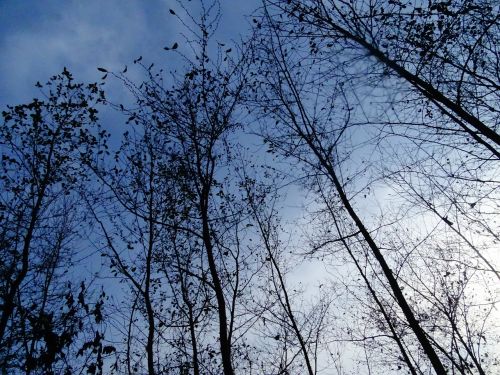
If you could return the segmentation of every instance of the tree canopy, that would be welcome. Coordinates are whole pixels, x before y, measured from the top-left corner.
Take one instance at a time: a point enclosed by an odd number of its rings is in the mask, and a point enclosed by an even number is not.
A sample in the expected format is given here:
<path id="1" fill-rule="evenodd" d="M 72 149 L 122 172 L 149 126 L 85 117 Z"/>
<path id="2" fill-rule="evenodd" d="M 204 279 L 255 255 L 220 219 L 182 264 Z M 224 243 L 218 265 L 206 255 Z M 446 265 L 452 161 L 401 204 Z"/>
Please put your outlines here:
<path id="1" fill-rule="evenodd" d="M 67 68 L 38 86 L 40 95 L 29 103 L 5 107 L 0 132 L 0 367 L 2 374 L 225 374 L 493 374 L 499 371 L 500 224 L 499 43 L 500 34 L 499 3 L 489 0 L 404 1 L 396 0 L 264 0 L 249 18 L 253 28 L 240 40 L 227 44 L 217 40 L 217 26 L 224 20 L 218 1 L 199 1 L 194 8 L 181 0 L 168 14 L 184 26 L 183 38 L 163 49 L 181 65 L 157 65 L 140 56 L 120 70 L 95 67 L 103 75 L 99 83 L 78 83 Z M 112 112 L 123 130 L 119 134 L 99 114 Z M 122 87 L 127 94 L 116 100 L 111 87 Z"/>

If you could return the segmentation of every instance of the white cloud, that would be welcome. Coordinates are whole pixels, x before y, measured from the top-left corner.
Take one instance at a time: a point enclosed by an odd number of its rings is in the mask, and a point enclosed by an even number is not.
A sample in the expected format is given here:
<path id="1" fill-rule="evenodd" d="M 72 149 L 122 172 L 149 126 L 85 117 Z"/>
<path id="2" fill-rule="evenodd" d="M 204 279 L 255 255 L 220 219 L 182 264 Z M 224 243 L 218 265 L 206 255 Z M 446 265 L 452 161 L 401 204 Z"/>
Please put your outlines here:
<path id="1" fill-rule="evenodd" d="M 2 53 L 0 66 L 0 103 L 27 100 L 31 94 L 29 90 L 37 80 L 44 81 L 51 75 L 58 73 L 65 66 L 76 75 L 78 80 L 95 80 L 100 77 L 95 67 L 102 66 L 112 69 L 119 69 L 139 55 L 148 51 L 155 52 L 161 48 L 161 36 L 168 33 L 171 25 L 167 22 L 159 23 L 152 11 L 147 12 L 146 2 L 130 1 L 99 1 L 93 0 L 84 2 L 76 1 L 58 2 L 57 6 L 49 4 L 42 14 L 32 14 L 18 21 L 15 29 L 5 33 L 0 38 L 0 46 Z M 147 5 L 160 8 L 154 9 L 157 17 L 164 6 L 159 3 L 148 2 Z"/>

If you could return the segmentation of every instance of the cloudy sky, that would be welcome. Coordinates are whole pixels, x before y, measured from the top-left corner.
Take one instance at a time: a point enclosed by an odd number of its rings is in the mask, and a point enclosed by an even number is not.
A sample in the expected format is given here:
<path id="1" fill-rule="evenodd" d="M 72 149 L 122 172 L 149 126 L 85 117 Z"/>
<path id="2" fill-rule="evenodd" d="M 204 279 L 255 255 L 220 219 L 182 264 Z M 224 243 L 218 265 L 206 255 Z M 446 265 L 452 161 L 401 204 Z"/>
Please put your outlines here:
<path id="1" fill-rule="evenodd" d="M 120 71 L 128 64 L 128 75 L 134 75 L 133 60 L 141 56 L 148 65 L 151 61 L 167 70 L 175 69 L 174 56 L 162 48 L 183 40 L 181 33 L 186 31 L 179 20 L 170 14 L 171 8 L 181 17 L 187 19 L 177 0 L 43 0 L 0 0 L 0 110 L 9 104 L 27 103 L 40 94 L 34 85 L 37 81 L 46 82 L 50 76 L 60 73 L 66 66 L 78 82 L 98 82 L 103 74 L 96 67 L 104 67 L 111 70 Z M 229 45 L 245 35 L 250 28 L 249 15 L 260 5 L 260 0 L 220 0 L 222 17 L 216 39 Z M 122 132 L 123 119 L 113 111 L 100 114 L 107 129 L 119 136 Z M 122 86 L 107 81 L 106 95 L 120 101 L 125 92 Z M 196 15 L 199 1 L 181 0 Z M 295 206 L 290 211 L 295 211 L 300 208 Z M 185 47 L 180 43 L 179 52 Z M 210 0 L 204 0 L 204 4 L 210 4 Z M 304 268 L 312 266 L 305 263 Z"/>
<path id="2" fill-rule="evenodd" d="M 34 86 L 37 81 L 44 82 L 51 76 L 61 72 L 65 66 L 74 74 L 76 80 L 82 82 L 98 82 L 103 74 L 96 67 L 120 71 L 128 64 L 128 75 L 134 75 L 133 60 L 142 55 L 147 64 L 152 62 L 166 70 L 175 69 L 175 57 L 162 48 L 183 39 L 181 34 L 185 29 L 177 18 L 169 13 L 171 8 L 181 17 L 187 18 L 176 0 L 46 0 L 42 1 L 28 0 L 0 0 L 0 109 L 9 104 L 17 104 L 27 102 L 40 93 Z M 217 40 L 230 44 L 246 34 L 251 26 L 248 17 L 259 5 L 260 0 L 220 0 L 222 16 Z M 117 135 L 121 134 L 123 119 L 113 112 L 100 114 L 107 128 Z M 107 82 L 106 92 L 108 96 L 120 100 L 125 91 L 119 92 L 121 86 Z M 199 1 L 181 0 L 196 15 Z M 185 47 L 180 43 L 179 52 Z"/>
<path id="3" fill-rule="evenodd" d="M 127 64 L 129 77 L 134 75 L 133 60 L 142 55 L 146 64 L 152 62 L 166 70 L 175 70 L 174 54 L 166 52 L 163 48 L 183 39 L 181 33 L 186 31 L 180 20 L 170 14 L 171 8 L 181 17 L 187 19 L 177 0 L 26 0 L 0 0 L 0 111 L 8 104 L 27 103 L 40 92 L 33 86 L 37 81 L 46 82 L 50 76 L 60 73 L 66 66 L 78 82 L 98 82 L 103 74 L 96 67 L 102 67 L 120 72 Z M 260 5 L 260 0 L 220 0 L 222 17 L 216 37 L 218 41 L 230 44 L 246 34 L 250 28 L 249 16 Z M 124 119 L 112 110 L 100 114 L 106 128 L 118 137 L 122 132 Z M 107 79 L 106 95 L 122 103 L 122 95 L 127 95 L 122 86 L 113 84 Z M 311 276 L 311 282 L 316 279 L 310 270 L 319 265 L 305 262 L 297 271 L 302 275 L 300 279 L 304 282 L 306 273 Z M 180 0 L 195 16 L 200 3 L 196 0 Z M 300 208 L 293 203 L 286 216 L 295 216 Z M 185 47 L 180 43 L 179 52 Z M 298 192 L 289 193 L 294 197 Z M 211 0 L 203 0 L 206 5 Z"/>
<path id="4" fill-rule="evenodd" d="M 65 65 L 73 74 L 78 81 L 97 81 L 102 75 L 95 69 L 99 66 L 119 70 L 139 56 L 144 56 L 144 60 L 173 69 L 169 64 L 169 55 L 162 48 L 182 39 L 180 33 L 184 30 L 178 19 L 170 14 L 169 9 L 173 9 L 182 17 L 183 12 L 176 0 L 85 0 L 46 0 L 42 1 L 30 0 L 0 0 L 0 107 L 28 101 L 36 94 L 33 86 L 37 81 L 44 82 L 52 75 L 61 72 Z M 223 18 L 220 26 L 218 39 L 227 43 L 246 33 L 249 24 L 245 16 L 250 14 L 258 4 L 258 0 L 221 0 Z M 181 0 L 187 7 L 196 11 L 197 1 Z"/>

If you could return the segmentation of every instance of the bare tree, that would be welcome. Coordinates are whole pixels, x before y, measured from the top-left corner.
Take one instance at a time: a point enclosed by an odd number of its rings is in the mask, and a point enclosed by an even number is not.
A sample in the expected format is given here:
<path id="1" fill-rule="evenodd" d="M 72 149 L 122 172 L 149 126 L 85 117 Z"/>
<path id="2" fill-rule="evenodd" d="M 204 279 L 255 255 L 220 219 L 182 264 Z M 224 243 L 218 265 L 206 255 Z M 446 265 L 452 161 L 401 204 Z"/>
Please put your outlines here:
<path id="1" fill-rule="evenodd" d="M 77 363 L 69 365 L 66 361 L 72 350 L 76 354 L 75 344 L 83 330 L 86 316 L 96 315 L 97 323 L 102 321 L 100 309 L 102 302 L 97 301 L 93 310 L 84 300 L 88 289 L 82 285 L 79 292 L 71 283 L 79 284 L 78 279 L 69 279 L 67 274 L 76 261 L 74 247 L 85 232 L 78 226 L 85 218 L 78 191 L 89 179 L 84 163 L 96 156 L 101 145 L 97 137 L 97 111 L 94 107 L 105 99 L 97 84 L 86 85 L 74 82 L 72 75 L 65 69 L 60 75 L 54 76 L 45 84 L 44 99 L 36 99 L 28 104 L 9 107 L 3 113 L 4 123 L 0 130 L 0 140 L 2 147 L 2 165 L 0 213 L 2 263 L 0 267 L 1 277 L 0 291 L 1 305 L 0 330 L 0 364 L 4 372 L 15 368 L 22 369 L 27 373 L 54 373 L 60 368 L 76 367 Z M 95 344 L 101 345 L 100 338 Z"/>
<path id="2" fill-rule="evenodd" d="M 352 220 L 357 236 L 361 237 L 369 249 L 387 284 L 388 289 L 399 306 L 406 322 L 415 335 L 423 350 L 437 373 L 445 373 L 446 369 L 432 341 L 418 319 L 415 310 L 402 291 L 401 283 L 374 236 L 353 205 L 353 199 L 348 195 L 346 188 L 351 182 L 345 180 L 343 168 L 351 152 L 347 140 L 355 128 L 351 122 L 352 111 L 347 103 L 343 106 L 344 118 L 336 121 L 323 114 L 320 108 L 339 105 L 333 99 L 335 94 L 322 94 L 326 87 L 331 88 L 320 81 L 324 74 L 319 67 L 317 73 L 312 66 L 308 68 L 314 71 L 305 72 L 294 59 L 294 50 L 298 46 L 285 35 L 286 23 L 279 18 L 273 19 L 269 11 L 262 22 L 269 28 L 268 39 L 260 44 L 269 48 L 262 48 L 269 57 L 268 72 L 255 84 L 262 87 L 261 96 L 264 109 L 274 117 L 281 130 L 268 131 L 265 135 L 273 150 L 296 158 L 309 167 L 312 173 L 321 176 L 316 189 L 325 183 L 332 187 L 339 209 L 346 213 L 348 220 Z M 347 98 L 342 90 L 337 89 L 337 98 Z M 347 147 L 343 155 L 343 147 Z"/>
<path id="3" fill-rule="evenodd" d="M 185 23 L 194 39 L 186 42 L 195 57 L 182 56 L 186 66 L 184 75 L 172 75 L 171 87 L 162 72 L 143 66 L 147 79 L 140 85 L 136 85 L 122 74 L 111 73 L 129 89 L 137 100 L 133 109 L 115 106 L 128 115 L 135 129 L 125 140 L 125 146 L 116 158 L 117 166 L 107 173 L 102 169 L 95 168 L 121 212 L 111 211 L 106 221 L 112 222 L 121 215 L 111 234 L 102 220 L 101 226 L 106 239 L 112 266 L 124 276 L 146 305 L 148 373 L 162 373 L 161 356 L 170 354 L 157 347 L 158 354 L 154 354 L 153 341 L 163 342 L 172 339 L 171 348 L 181 361 L 176 363 L 181 372 L 207 373 L 216 372 L 220 363 L 225 374 L 234 374 L 234 357 L 239 354 L 238 333 L 248 323 L 239 322 L 239 304 L 252 276 L 248 255 L 241 246 L 240 240 L 245 212 L 232 192 L 234 183 L 229 174 L 231 159 L 232 135 L 239 126 L 236 115 L 242 98 L 248 59 L 245 50 L 233 59 L 229 48 L 219 49 L 213 60 L 208 50 L 220 16 L 217 3 L 202 4 L 202 12 L 199 21 L 188 15 L 193 24 L 192 28 Z M 123 246 L 143 248 L 143 256 L 124 261 Z M 170 297 L 169 314 L 165 315 L 161 295 Z M 217 324 L 216 342 L 209 340 L 215 320 Z M 171 49 L 181 49 L 177 42 Z"/>
<path id="4" fill-rule="evenodd" d="M 488 114 L 497 112 L 494 102 L 498 100 L 498 55 L 495 48 L 498 37 L 498 5 L 488 1 L 477 4 L 469 1 L 417 3 L 401 1 L 388 2 L 362 1 L 349 1 L 341 2 L 314 0 L 309 2 L 295 1 L 273 1 L 267 2 L 286 16 L 281 25 L 295 37 L 304 37 L 311 40 L 311 53 L 319 59 L 331 49 L 338 51 L 345 49 L 369 60 L 373 58 L 382 66 L 381 76 L 392 74 L 408 83 L 413 89 L 432 103 L 450 119 L 459 129 L 489 150 L 496 158 L 500 156 L 497 149 L 500 144 L 495 117 Z"/>

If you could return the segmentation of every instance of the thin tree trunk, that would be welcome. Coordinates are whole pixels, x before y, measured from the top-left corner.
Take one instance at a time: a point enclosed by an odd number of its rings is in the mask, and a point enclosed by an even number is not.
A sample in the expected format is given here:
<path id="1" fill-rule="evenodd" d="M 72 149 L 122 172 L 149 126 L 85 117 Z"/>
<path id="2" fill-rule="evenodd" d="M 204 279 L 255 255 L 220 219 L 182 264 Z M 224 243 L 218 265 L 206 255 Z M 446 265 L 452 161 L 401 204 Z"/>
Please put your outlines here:
<path id="1" fill-rule="evenodd" d="M 402 341 L 399 337 L 394 327 L 386 310 L 369 281 L 362 269 L 359 263 L 346 240 L 342 235 L 335 215 L 332 208 L 327 202 L 327 206 L 331 216 L 334 221 L 337 232 L 340 236 L 340 240 L 346 249 L 354 263 L 365 283 L 373 299 L 377 305 L 383 316 L 392 334 L 393 339 L 395 340 L 398 347 L 399 348 L 404 361 L 406 364 L 412 375 L 418 375 L 417 371 L 414 366 L 404 346 Z"/>
<path id="2" fill-rule="evenodd" d="M 299 342 L 300 348 L 303 354 L 304 359 L 306 363 L 307 371 L 309 375 L 314 375 L 315 373 L 313 369 L 305 341 L 302 335 L 295 318 L 283 276 L 272 251 L 270 242 L 269 241 L 270 231 L 264 227 L 264 224 L 257 213 L 257 208 L 248 188 L 247 189 L 247 193 L 249 197 L 249 203 L 250 205 L 264 240 L 264 245 L 267 251 L 267 253 L 277 274 L 280 287 L 284 297 L 284 302 L 279 298 L 280 302 L 284 308 L 290 322 L 293 330 Z"/>
<path id="3" fill-rule="evenodd" d="M 318 141 L 315 126 L 309 120 L 306 109 L 304 107 L 300 95 L 295 86 L 293 79 L 285 65 L 280 64 L 280 58 L 278 54 L 283 58 L 283 51 L 280 43 L 276 49 L 271 49 L 292 95 L 299 110 L 301 118 L 304 123 L 305 131 L 298 121 L 296 115 L 285 96 L 281 93 L 283 103 L 289 113 L 292 127 L 297 136 L 304 140 L 307 145 L 312 152 L 337 192 L 343 205 L 363 237 L 381 268 L 387 280 L 396 300 L 402 311 L 410 327 L 413 331 L 426 355 L 429 359 L 435 371 L 439 375 L 445 375 L 446 371 L 444 366 L 441 361 L 415 316 L 406 299 L 397 280 L 385 259 L 380 249 L 372 237 L 370 233 L 352 206 L 349 199 L 345 193 L 342 186 L 332 165 L 326 157 L 326 152 L 322 149 L 321 145 L 315 145 Z"/>
<path id="4" fill-rule="evenodd" d="M 44 193 L 43 189 L 39 194 L 31 215 L 30 223 L 26 234 L 24 240 L 22 252 L 22 264 L 20 272 L 11 285 L 9 292 L 4 301 L 3 309 L 0 321 L 0 344 L 2 343 L 8 322 L 14 310 L 15 305 L 14 301 L 18 290 L 29 270 L 29 258 L 31 243 L 38 219 L 39 211 L 40 211 Z"/>
<path id="5" fill-rule="evenodd" d="M 211 276 L 216 296 L 218 310 L 219 324 L 219 335 L 221 355 L 223 367 L 224 375 L 234 375 L 231 358 L 231 344 L 228 337 L 226 305 L 222 286 L 215 261 L 214 251 L 211 237 L 208 214 L 208 205 L 209 189 L 203 186 L 200 207 L 202 218 L 202 233 L 203 241 L 206 251 Z"/>
<path id="6" fill-rule="evenodd" d="M 396 300 L 402 311 L 410 327 L 413 331 L 435 370 L 438 375 L 445 375 L 446 371 L 444 366 L 427 337 L 426 333 L 421 327 L 405 297 L 398 282 L 380 250 L 364 224 L 355 211 L 345 193 L 339 180 L 333 168 L 318 152 L 314 145 L 310 145 L 323 166 L 327 171 L 328 175 L 334 186 L 341 200 L 349 215 L 356 225 L 372 252 L 380 266 L 388 282 Z"/>
<path id="7" fill-rule="evenodd" d="M 151 265 L 154 246 L 154 237 L 155 223 L 153 211 L 154 207 L 153 197 L 154 195 L 154 161 L 152 157 L 150 164 L 149 179 L 149 193 L 150 195 L 148 204 L 149 214 L 149 220 L 148 224 L 149 228 L 149 233 L 147 254 L 146 261 L 146 270 L 144 294 L 145 301 L 148 321 L 148 332 L 146 349 L 147 353 L 148 373 L 150 375 L 155 375 L 154 366 L 154 340 L 155 326 L 154 313 L 151 301 L 150 291 L 151 277 Z"/>

